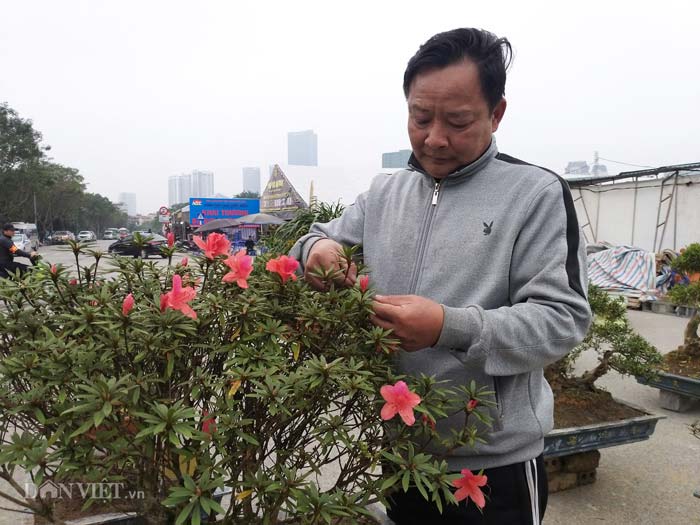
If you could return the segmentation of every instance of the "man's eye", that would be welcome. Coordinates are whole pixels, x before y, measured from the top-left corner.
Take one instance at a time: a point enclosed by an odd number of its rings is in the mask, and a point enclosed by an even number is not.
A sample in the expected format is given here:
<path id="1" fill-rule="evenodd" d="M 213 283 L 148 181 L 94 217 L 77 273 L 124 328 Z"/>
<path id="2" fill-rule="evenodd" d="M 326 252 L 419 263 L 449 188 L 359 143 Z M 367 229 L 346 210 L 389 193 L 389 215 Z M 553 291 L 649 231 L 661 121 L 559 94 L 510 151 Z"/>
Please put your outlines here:
<path id="1" fill-rule="evenodd" d="M 426 119 L 422 118 L 424 119 L 414 119 L 415 123 L 419 126 L 424 126 L 429 124 L 430 123 L 430 119 Z"/>

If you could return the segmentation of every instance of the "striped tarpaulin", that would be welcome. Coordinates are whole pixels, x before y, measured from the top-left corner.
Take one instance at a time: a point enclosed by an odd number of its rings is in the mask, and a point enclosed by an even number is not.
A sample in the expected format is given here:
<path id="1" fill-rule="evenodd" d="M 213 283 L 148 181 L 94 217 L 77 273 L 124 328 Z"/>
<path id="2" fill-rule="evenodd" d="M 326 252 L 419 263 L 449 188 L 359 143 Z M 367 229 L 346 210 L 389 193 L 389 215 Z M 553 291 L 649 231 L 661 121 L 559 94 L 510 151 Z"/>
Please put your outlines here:
<path id="1" fill-rule="evenodd" d="M 630 246 L 622 245 L 588 255 L 587 260 L 589 282 L 607 291 L 619 292 L 625 294 L 630 293 L 634 295 L 644 295 L 655 290 L 656 286 L 655 280 L 656 276 L 655 255 L 642 249 Z"/>

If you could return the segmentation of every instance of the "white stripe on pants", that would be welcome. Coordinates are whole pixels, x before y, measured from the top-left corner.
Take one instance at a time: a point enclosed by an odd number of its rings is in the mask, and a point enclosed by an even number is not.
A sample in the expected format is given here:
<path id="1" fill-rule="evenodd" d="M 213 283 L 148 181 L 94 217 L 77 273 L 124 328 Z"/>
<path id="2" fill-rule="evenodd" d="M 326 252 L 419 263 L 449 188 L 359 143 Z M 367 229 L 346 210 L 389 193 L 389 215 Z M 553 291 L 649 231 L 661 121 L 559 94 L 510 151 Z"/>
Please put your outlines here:
<path id="1" fill-rule="evenodd" d="M 540 525 L 539 508 L 538 482 L 537 475 L 537 466 L 536 459 L 532 459 L 524 464 L 525 468 L 526 477 L 528 485 L 530 497 L 533 525 Z"/>

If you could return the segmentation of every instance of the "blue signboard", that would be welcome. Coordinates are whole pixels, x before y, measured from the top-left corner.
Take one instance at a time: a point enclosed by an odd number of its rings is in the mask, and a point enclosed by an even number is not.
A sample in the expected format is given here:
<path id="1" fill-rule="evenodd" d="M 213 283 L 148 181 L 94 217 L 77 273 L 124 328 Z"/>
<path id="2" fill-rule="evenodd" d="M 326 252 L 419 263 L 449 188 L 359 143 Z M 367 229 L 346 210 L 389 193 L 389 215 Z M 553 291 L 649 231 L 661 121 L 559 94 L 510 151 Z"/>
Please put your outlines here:
<path id="1" fill-rule="evenodd" d="M 236 219 L 242 216 L 260 212 L 260 203 L 259 199 L 236 199 L 214 198 L 190 198 L 190 224 L 193 226 L 200 226 L 216 219 L 223 219 L 225 218 Z"/>

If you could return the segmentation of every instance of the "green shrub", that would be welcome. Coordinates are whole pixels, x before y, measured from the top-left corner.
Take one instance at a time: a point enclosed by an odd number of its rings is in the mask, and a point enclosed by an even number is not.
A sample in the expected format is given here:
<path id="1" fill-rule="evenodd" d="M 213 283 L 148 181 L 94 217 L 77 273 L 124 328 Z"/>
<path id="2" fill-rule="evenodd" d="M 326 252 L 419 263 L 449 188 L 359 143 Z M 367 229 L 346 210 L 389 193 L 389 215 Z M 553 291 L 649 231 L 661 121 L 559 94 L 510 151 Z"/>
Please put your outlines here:
<path id="1" fill-rule="evenodd" d="M 367 504 L 384 501 L 386 491 L 416 485 L 427 498 L 455 502 L 445 460 L 423 452 L 428 443 L 440 442 L 444 448 L 476 444 L 475 418 L 488 423 L 486 411 L 470 410 L 456 399 L 473 398 L 484 408 L 490 405 L 489 394 L 472 385 L 458 393 L 438 386 L 431 378 L 403 378 L 422 399 L 415 425 L 408 426 L 398 417 L 382 422 L 380 388 L 403 379 L 392 371 L 390 355 L 398 342 L 369 322 L 372 291 L 356 288 L 317 293 L 285 271 L 294 261 L 258 257 L 249 277 L 246 257 L 221 255 L 168 265 L 116 257 L 110 275 L 97 276 L 96 264 L 77 281 L 67 268 L 42 265 L 21 279 L 0 280 L 0 476 L 10 483 L 20 469 L 29 472 L 32 483 L 79 481 L 122 483 L 143 492 L 143 499 L 111 499 L 115 506 L 140 511 L 149 523 L 200 523 L 200 515 L 224 514 L 225 523 L 276 523 L 280 514 L 297 523 L 356 523 L 366 512 Z M 464 412 L 464 430 L 442 441 L 433 430 L 435 420 L 456 412 Z M 52 520 L 52 502 L 23 494 L 14 501 Z M 231 506 L 224 512 L 213 499 L 215 489 L 232 488 Z"/>

